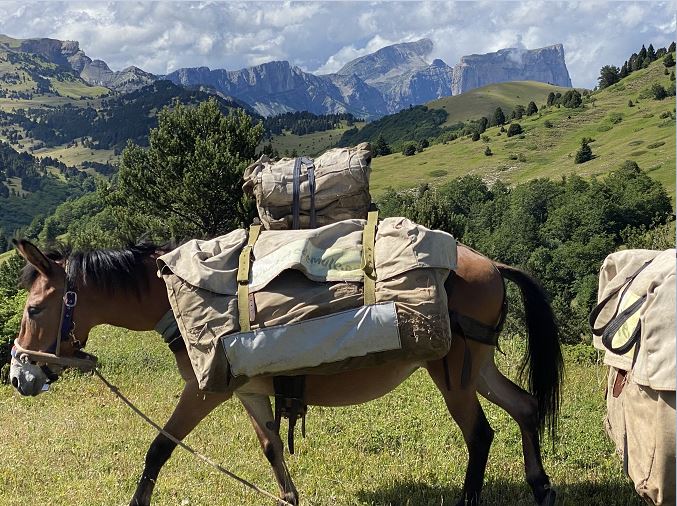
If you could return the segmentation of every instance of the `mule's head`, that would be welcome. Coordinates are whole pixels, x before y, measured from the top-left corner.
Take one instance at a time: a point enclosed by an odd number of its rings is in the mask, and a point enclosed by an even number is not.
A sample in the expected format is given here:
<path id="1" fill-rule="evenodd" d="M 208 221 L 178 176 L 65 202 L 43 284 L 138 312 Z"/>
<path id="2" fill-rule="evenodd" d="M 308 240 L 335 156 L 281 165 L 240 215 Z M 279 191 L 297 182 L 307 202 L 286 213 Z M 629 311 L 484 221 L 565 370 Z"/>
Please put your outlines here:
<path id="1" fill-rule="evenodd" d="M 29 262 L 22 274 L 22 282 L 29 291 L 21 322 L 19 334 L 14 343 L 10 373 L 11 384 L 22 394 L 34 396 L 45 390 L 50 383 L 56 380 L 64 367 L 76 367 L 90 371 L 96 364 L 96 358 L 79 351 L 86 341 L 88 329 L 78 329 L 75 323 L 77 308 L 77 289 L 75 280 L 70 279 L 66 272 L 64 260 L 50 258 L 27 240 L 14 241 L 15 248 Z"/>

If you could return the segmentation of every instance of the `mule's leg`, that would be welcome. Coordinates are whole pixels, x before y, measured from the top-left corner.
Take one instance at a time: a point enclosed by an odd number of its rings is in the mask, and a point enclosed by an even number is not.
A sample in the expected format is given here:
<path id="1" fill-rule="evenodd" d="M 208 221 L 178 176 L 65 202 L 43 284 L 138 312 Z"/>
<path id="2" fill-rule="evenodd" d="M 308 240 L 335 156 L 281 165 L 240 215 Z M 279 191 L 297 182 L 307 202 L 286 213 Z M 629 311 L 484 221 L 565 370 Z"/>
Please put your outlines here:
<path id="1" fill-rule="evenodd" d="M 176 354 L 176 360 L 183 378 L 186 382 L 178 403 L 174 411 L 164 427 L 167 432 L 179 440 L 183 440 L 212 410 L 231 396 L 230 394 L 207 393 L 199 390 L 190 365 L 186 351 L 182 350 Z M 131 502 L 130 506 L 149 506 L 151 502 L 151 496 L 160 470 L 172 454 L 176 444 L 162 434 L 158 435 L 151 444 L 146 456 L 144 469 Z"/>
<path id="2" fill-rule="evenodd" d="M 518 423 L 521 432 L 526 479 L 530 486 L 537 504 L 545 506 L 554 506 L 556 497 L 555 490 L 551 488 L 550 481 L 543 467 L 540 448 L 538 425 L 538 404 L 536 398 L 505 377 L 497 368 L 493 360 L 488 360 L 481 371 L 477 391 L 488 400 L 502 408 Z"/>
<path id="3" fill-rule="evenodd" d="M 431 362 L 427 366 L 428 372 L 443 396 L 449 412 L 460 428 L 467 446 L 469 457 L 461 498 L 456 505 L 476 506 L 480 504 L 480 497 L 488 456 L 494 433 L 486 418 L 478 399 L 474 384 L 474 380 L 479 372 L 476 366 L 477 362 L 481 362 L 485 353 L 473 353 L 473 370 L 469 384 L 462 387 L 460 379 L 463 357 L 463 341 L 459 338 L 455 338 L 448 356 L 450 370 L 449 387 L 447 388 L 446 375 L 442 361 Z M 481 348 L 477 345 L 472 348 Z"/>
<path id="4" fill-rule="evenodd" d="M 287 467 L 284 461 L 283 444 L 278 432 L 270 428 L 274 422 L 274 417 L 270 401 L 267 396 L 256 394 L 244 394 L 238 393 L 237 395 L 247 411 L 265 456 L 271 464 L 280 492 L 280 498 L 294 505 L 298 504 L 298 493 L 289 474 Z"/>

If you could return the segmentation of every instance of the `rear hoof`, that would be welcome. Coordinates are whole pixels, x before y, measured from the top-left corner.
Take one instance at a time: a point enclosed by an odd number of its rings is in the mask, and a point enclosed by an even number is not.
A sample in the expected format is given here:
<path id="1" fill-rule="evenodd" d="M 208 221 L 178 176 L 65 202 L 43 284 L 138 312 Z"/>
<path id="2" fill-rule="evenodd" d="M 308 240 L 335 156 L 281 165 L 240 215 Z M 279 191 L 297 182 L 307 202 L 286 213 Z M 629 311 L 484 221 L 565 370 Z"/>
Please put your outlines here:
<path id="1" fill-rule="evenodd" d="M 542 500 L 539 502 L 537 502 L 538 506 L 555 506 L 556 502 L 556 490 L 553 488 L 549 488 L 546 493 Z"/>
<path id="2" fill-rule="evenodd" d="M 287 506 L 290 504 L 294 506 L 298 506 L 299 504 L 298 494 L 289 493 L 285 493 L 283 497 L 280 498 L 280 501 L 278 501 L 278 506 Z"/>

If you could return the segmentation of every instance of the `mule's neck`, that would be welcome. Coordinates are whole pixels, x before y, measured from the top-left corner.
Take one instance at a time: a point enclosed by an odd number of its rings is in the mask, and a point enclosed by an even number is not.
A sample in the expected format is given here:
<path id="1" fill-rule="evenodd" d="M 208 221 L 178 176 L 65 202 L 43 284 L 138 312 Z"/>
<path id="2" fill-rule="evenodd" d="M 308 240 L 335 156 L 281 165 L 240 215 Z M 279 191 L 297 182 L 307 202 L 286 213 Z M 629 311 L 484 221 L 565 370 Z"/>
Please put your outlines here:
<path id="1" fill-rule="evenodd" d="M 136 331 L 143 331 L 152 330 L 165 313 L 170 310 L 170 306 L 164 281 L 156 275 L 156 269 L 155 258 L 150 257 L 144 260 L 146 280 L 139 280 L 139 290 L 136 292 L 128 290 L 118 289 L 112 292 L 93 286 L 78 287 L 78 306 L 75 313 L 76 330 L 88 334 L 93 327 L 102 324 L 108 324 Z"/>

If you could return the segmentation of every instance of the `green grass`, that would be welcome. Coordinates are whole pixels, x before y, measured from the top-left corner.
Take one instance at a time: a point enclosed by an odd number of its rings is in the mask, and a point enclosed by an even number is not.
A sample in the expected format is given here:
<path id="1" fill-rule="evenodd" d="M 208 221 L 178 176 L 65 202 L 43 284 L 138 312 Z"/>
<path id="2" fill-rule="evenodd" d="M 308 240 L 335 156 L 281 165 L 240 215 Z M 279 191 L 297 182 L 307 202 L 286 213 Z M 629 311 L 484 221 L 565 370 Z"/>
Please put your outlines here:
<path id="1" fill-rule="evenodd" d="M 462 484 L 467 456 L 461 434 L 446 412 L 442 399 L 425 372 L 419 371 L 389 395 L 365 405 L 343 408 L 309 408 L 307 439 L 297 438 L 297 454 L 286 458 L 305 505 L 388 505 L 434 506 L 453 504 Z M 127 504 L 132 495 L 154 431 L 111 394 L 95 377 L 71 373 L 54 385 L 51 391 L 36 398 L 22 398 L 8 386 L 0 386 L 0 505 L 18 506 L 38 504 L 94 506 Z M 544 465 L 559 491 L 562 505 L 640 505 L 602 428 L 605 375 L 603 368 L 589 361 L 574 360 L 578 353 L 567 358 L 567 376 L 559 439 L 554 449 L 544 444 Z M 156 334 L 128 332 L 104 326 L 93 333 L 88 349 L 99 356 L 103 373 L 156 421 L 166 420 L 175 405 L 182 385 L 170 353 Z M 187 442 L 239 475 L 273 492 L 277 488 L 242 406 L 234 399 L 219 407 L 187 438 Z M 178 449 L 160 474 L 155 494 L 155 505 L 264 505 L 270 503 Z M 503 411 L 484 403 L 496 436 L 489 459 L 483 505 L 512 505 L 533 504 L 525 481 L 518 428 Z M 504 338 L 505 357 L 499 356 L 500 366 L 506 373 L 515 374 L 520 342 Z"/>
<path id="2" fill-rule="evenodd" d="M 643 99 L 633 108 L 627 106 L 628 99 L 637 100 L 654 81 L 668 86 L 668 77 L 664 75 L 661 61 L 653 63 L 648 69 L 639 70 L 622 81 L 622 89 L 615 85 L 594 95 L 595 102 L 586 104 L 582 109 L 550 108 L 518 121 L 524 129 L 524 138 L 508 137 L 496 127 L 488 129 L 485 133 L 490 139 L 488 143 L 462 138 L 443 144 L 436 144 L 410 158 L 398 153 L 373 159 L 371 185 L 372 194 L 378 197 L 387 187 L 402 188 L 416 186 L 422 182 L 442 183 L 446 180 L 469 174 L 477 174 L 490 183 L 498 178 L 515 183 L 539 177 L 559 178 L 563 175 L 576 173 L 585 176 L 608 173 L 628 159 L 634 160 L 654 178 L 662 183 L 671 195 L 675 194 L 675 120 L 670 118 L 661 119 L 659 114 L 676 109 L 674 97 L 661 100 Z M 583 164 L 574 164 L 574 156 L 584 136 L 596 139 L 590 144 L 595 158 Z M 430 178 L 429 172 L 447 170 L 447 177 Z M 489 157 L 483 155 L 487 144 L 495 155 Z M 553 124 L 553 128 L 545 128 L 546 119 Z M 618 118 L 617 114 L 622 114 L 621 122 L 611 123 Z M 526 161 L 520 161 L 521 153 Z"/>
<path id="3" fill-rule="evenodd" d="M 445 126 L 449 126 L 459 122 L 474 119 L 478 119 L 485 116 L 491 120 L 497 107 L 501 107 L 505 114 L 512 111 L 516 105 L 520 104 L 526 107 L 530 101 L 534 101 L 538 107 L 546 103 L 547 96 L 551 92 L 563 94 L 569 89 L 540 82 L 530 81 L 514 81 L 494 84 L 471 90 L 460 95 L 445 97 L 426 104 L 430 109 L 443 109 L 449 114 Z"/>
<path id="4" fill-rule="evenodd" d="M 316 156 L 333 147 L 337 144 L 343 134 L 348 128 L 344 123 L 341 127 L 335 129 L 322 132 L 316 132 L 300 136 L 286 132 L 282 135 L 276 135 L 269 141 L 264 141 L 264 144 L 272 143 L 274 149 L 279 152 L 280 156 L 284 156 L 285 151 L 291 152 L 295 149 L 299 155 Z M 355 125 L 359 128 L 365 124 L 361 122 L 356 122 Z"/>

